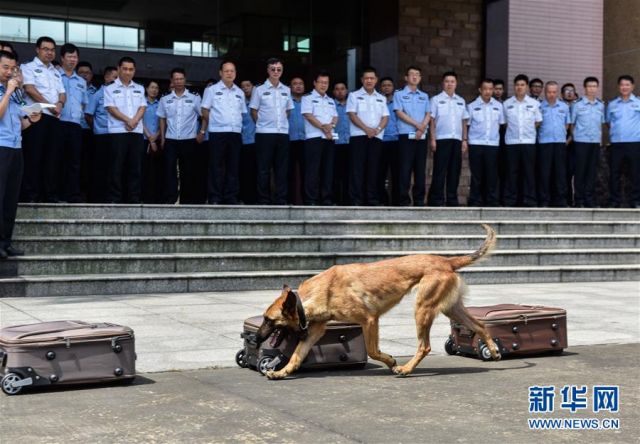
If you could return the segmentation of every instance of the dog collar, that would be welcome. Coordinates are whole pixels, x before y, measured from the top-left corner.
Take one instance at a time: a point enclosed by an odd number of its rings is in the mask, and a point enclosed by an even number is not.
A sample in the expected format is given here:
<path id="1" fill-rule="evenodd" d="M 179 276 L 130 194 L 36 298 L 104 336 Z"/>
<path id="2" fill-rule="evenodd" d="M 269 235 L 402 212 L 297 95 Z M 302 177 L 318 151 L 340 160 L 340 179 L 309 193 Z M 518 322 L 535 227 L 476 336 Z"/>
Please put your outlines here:
<path id="1" fill-rule="evenodd" d="M 302 331 L 306 332 L 306 331 L 308 327 L 308 323 L 302 302 L 297 292 L 292 292 L 295 294 L 296 298 L 296 308 L 299 320 L 299 327 Z"/>

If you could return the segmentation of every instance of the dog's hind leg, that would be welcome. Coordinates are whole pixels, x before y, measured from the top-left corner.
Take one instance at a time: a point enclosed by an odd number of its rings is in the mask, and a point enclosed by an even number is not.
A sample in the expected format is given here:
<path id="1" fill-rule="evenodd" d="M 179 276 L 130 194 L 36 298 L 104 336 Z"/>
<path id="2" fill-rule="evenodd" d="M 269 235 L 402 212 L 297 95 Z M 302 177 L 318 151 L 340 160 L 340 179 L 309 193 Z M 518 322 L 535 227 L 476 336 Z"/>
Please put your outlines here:
<path id="1" fill-rule="evenodd" d="M 448 309 L 444 314 L 450 318 L 464 325 L 475 333 L 480 336 L 489 349 L 491 355 L 494 360 L 499 360 L 501 357 L 499 350 L 497 346 L 489 334 L 484 324 L 471 315 L 463 304 L 462 297 L 457 302 Z"/>
<path id="2" fill-rule="evenodd" d="M 366 348 L 368 354 L 371 359 L 383 362 L 385 364 L 391 369 L 396 365 L 396 361 L 392 356 L 382 352 L 379 349 L 379 329 L 378 318 L 374 317 L 371 317 L 361 324 L 362 325 Z"/>
<path id="3" fill-rule="evenodd" d="M 289 361 L 285 367 L 278 371 L 268 371 L 266 374 L 267 378 L 272 380 L 277 379 L 283 379 L 297 370 L 300 366 L 315 343 L 324 335 L 326 328 L 326 323 L 322 322 L 309 324 L 308 336 L 303 340 L 298 343 Z"/>

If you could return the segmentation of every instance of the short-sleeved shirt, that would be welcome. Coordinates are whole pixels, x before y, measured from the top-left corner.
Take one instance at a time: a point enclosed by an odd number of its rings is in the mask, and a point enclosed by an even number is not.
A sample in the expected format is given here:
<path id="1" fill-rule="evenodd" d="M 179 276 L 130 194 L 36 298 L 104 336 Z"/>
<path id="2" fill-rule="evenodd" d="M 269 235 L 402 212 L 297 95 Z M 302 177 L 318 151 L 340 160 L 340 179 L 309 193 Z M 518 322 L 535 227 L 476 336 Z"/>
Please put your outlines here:
<path id="1" fill-rule="evenodd" d="M 107 86 L 104 91 L 104 107 L 115 107 L 126 116 L 130 118 L 134 117 L 141 107 L 145 108 L 147 104 L 144 92 L 144 88 L 140 85 L 132 81 L 126 87 L 118 77 L 114 82 Z M 116 118 L 109 113 L 108 116 L 108 134 L 128 133 L 124 122 Z M 143 124 L 141 119 L 135 129 L 130 132 L 143 134 Z"/>
<path id="2" fill-rule="evenodd" d="M 424 121 L 425 117 L 430 111 L 430 103 L 428 94 L 418 89 L 413 91 L 407 86 L 401 90 L 397 90 L 394 94 L 393 102 L 394 106 L 394 111 L 402 111 L 414 120 L 418 122 Z M 418 130 L 414 126 L 409 124 L 398 118 L 397 121 L 398 133 L 401 135 L 407 135 Z"/>
<path id="3" fill-rule="evenodd" d="M 398 140 L 398 120 L 394 110 L 394 104 L 393 99 L 386 103 L 389 111 L 389 119 L 384 133 L 383 142 L 390 142 Z"/>
<path id="4" fill-rule="evenodd" d="M 93 131 L 95 135 L 101 135 L 108 134 L 108 113 L 104 106 L 104 91 L 105 87 L 103 84 L 95 94 L 90 97 L 88 106 L 85 110 L 85 113 L 93 116 Z"/>
<path id="5" fill-rule="evenodd" d="M 275 87 L 268 79 L 265 83 L 254 88 L 250 102 L 250 108 L 257 110 L 256 133 L 261 134 L 289 134 L 289 124 L 287 112 L 294 108 L 293 102 L 291 96 L 290 88 L 280 82 Z"/>
<path id="6" fill-rule="evenodd" d="M 566 127 L 571 123 L 570 108 L 565 103 L 558 100 L 552 105 L 546 100 L 543 100 L 540 107 L 542 118 L 542 122 L 538 130 L 538 142 L 542 144 L 551 143 L 566 143 L 567 135 Z"/>
<path id="7" fill-rule="evenodd" d="M 94 85 L 88 83 L 87 87 L 87 91 L 88 97 L 87 104 L 85 107 L 85 115 L 86 113 L 86 109 L 89 103 L 91 98 L 98 90 Z M 82 128 L 87 130 L 90 129 L 88 124 L 83 114 L 83 118 L 82 118 L 80 123 Z"/>
<path id="8" fill-rule="evenodd" d="M 505 141 L 506 145 L 521 144 L 535 144 L 537 133 L 536 123 L 542 121 L 542 116 L 540 112 L 540 102 L 529 96 L 525 96 L 522 101 L 517 100 L 515 96 L 506 100 L 503 104 L 505 119 L 507 126 Z"/>
<path id="9" fill-rule="evenodd" d="M 502 104 L 493 97 L 487 103 L 479 96 L 472 102 L 467 105 L 467 109 L 469 117 L 468 123 L 469 127 L 468 136 L 468 141 L 470 145 L 494 146 L 497 147 L 500 145 L 500 125 L 505 123 Z"/>
<path id="10" fill-rule="evenodd" d="M 0 147 L 19 149 L 21 148 L 21 119 L 23 114 L 17 101 L 12 96 L 9 100 L 9 104 L 4 114 L 0 119 Z M 4 97 L 6 90 L 4 86 L 0 84 L 0 100 Z"/>
<path id="11" fill-rule="evenodd" d="M 315 89 L 310 93 L 302 98 L 301 109 L 302 115 L 309 114 L 313 115 L 321 124 L 330 124 L 334 117 L 338 116 L 334 100 L 326 94 L 322 97 Z M 322 130 L 314 126 L 305 118 L 304 126 L 305 134 L 305 139 L 320 138 L 326 137 Z"/>
<path id="12" fill-rule="evenodd" d="M 302 98 L 299 100 L 292 98 L 292 100 L 294 107 L 289 114 L 288 118 L 289 122 L 289 135 L 290 141 L 298 141 L 305 140 L 305 124 L 306 120 L 302 114 Z"/>
<path id="13" fill-rule="evenodd" d="M 166 129 L 165 138 L 175 140 L 184 140 L 195 139 L 197 135 L 199 127 L 199 118 L 202 106 L 200 97 L 186 89 L 180 97 L 175 92 L 175 91 L 161 98 L 159 106 L 156 114 L 160 118 L 166 119 Z"/>
<path id="14" fill-rule="evenodd" d="M 380 122 L 383 117 L 389 116 L 389 111 L 385 97 L 376 91 L 373 91 L 370 95 L 363 87 L 355 92 L 350 93 L 347 102 L 347 113 L 355 113 L 365 126 L 372 128 L 377 128 Z M 361 136 L 366 136 L 365 132 L 350 121 L 350 137 Z M 382 140 L 384 136 L 384 128 L 376 137 Z"/>
<path id="15" fill-rule="evenodd" d="M 602 126 L 605 122 L 605 105 L 601 100 L 597 99 L 590 101 L 587 97 L 583 97 L 571 104 L 570 122 L 573 126 L 572 137 L 575 142 L 584 143 L 602 143 Z"/>
<path id="16" fill-rule="evenodd" d="M 255 123 L 248 110 L 242 114 L 242 130 L 241 132 L 243 145 L 249 145 L 255 143 L 255 134 L 256 128 Z M 249 100 L 245 100 L 245 103 L 248 109 L 249 104 Z"/>
<path id="17" fill-rule="evenodd" d="M 59 99 L 59 94 L 65 93 L 65 91 L 60 72 L 51 64 L 45 65 L 39 58 L 35 57 L 32 62 L 26 63 L 21 65 L 21 69 L 24 85 L 33 85 L 48 103 L 55 104 Z M 27 104 L 36 103 L 28 94 L 24 94 Z M 43 112 L 51 115 L 51 111 L 46 108 Z"/>
<path id="18" fill-rule="evenodd" d="M 243 92 L 237 85 L 233 84 L 228 87 L 221 81 L 206 88 L 200 107 L 209 110 L 208 131 L 212 133 L 221 132 L 225 132 L 242 133 L 243 113 L 247 112 L 245 97 Z"/>
<path id="19" fill-rule="evenodd" d="M 636 96 L 632 94 L 626 102 L 619 97 L 611 101 L 607 109 L 607 120 L 610 125 L 610 137 L 611 143 L 619 143 L 640 142 L 640 99 Z"/>
<path id="20" fill-rule="evenodd" d="M 435 123 L 435 140 L 452 139 L 462 140 L 463 124 L 463 120 L 467 120 L 469 117 L 464 99 L 455 93 L 451 96 L 444 91 L 433 97 L 430 104 L 431 116 Z"/>
<path id="21" fill-rule="evenodd" d="M 347 114 L 346 109 L 346 102 L 342 104 L 335 100 L 337 114 L 338 116 L 338 121 L 335 128 L 338 135 L 338 140 L 334 142 L 338 145 L 343 145 L 349 143 L 350 133 L 350 120 Z"/>
<path id="22" fill-rule="evenodd" d="M 61 112 L 60 119 L 62 121 L 74 123 L 81 125 L 84 120 L 84 108 L 88 105 L 89 97 L 87 89 L 86 81 L 82 78 L 74 71 L 70 77 L 63 72 L 61 75 L 66 94 L 66 100 Z"/>
<path id="23" fill-rule="evenodd" d="M 151 101 L 147 98 L 145 111 L 142 119 L 143 123 L 143 127 L 146 128 L 147 132 L 151 134 L 156 134 L 159 130 L 159 118 L 157 115 L 157 110 L 158 110 L 160 101 L 158 100 Z M 147 137 L 143 130 L 144 138 L 146 141 Z"/>

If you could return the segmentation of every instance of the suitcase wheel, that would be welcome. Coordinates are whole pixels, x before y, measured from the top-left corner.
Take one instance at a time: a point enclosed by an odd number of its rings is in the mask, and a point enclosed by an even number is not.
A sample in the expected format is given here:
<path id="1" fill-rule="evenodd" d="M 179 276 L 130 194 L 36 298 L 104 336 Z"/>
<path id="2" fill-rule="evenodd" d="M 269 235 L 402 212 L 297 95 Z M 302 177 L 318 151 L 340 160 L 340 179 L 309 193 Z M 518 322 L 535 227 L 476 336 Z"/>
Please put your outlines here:
<path id="1" fill-rule="evenodd" d="M 22 386 L 13 387 L 13 384 L 21 381 L 22 377 L 15 373 L 7 373 L 2 379 L 0 383 L 2 388 L 3 392 L 8 395 L 13 395 L 18 394 L 22 390 Z"/>
<path id="2" fill-rule="evenodd" d="M 257 366 L 258 371 L 263 375 L 266 375 L 266 372 L 270 370 L 278 370 L 285 365 L 286 361 L 283 361 L 282 356 L 270 357 L 272 356 L 264 356 L 258 361 Z"/>
<path id="3" fill-rule="evenodd" d="M 237 364 L 240 368 L 245 368 L 249 365 L 248 364 L 246 360 L 246 353 L 245 349 L 241 349 L 236 353 L 235 360 Z"/>
<path id="4" fill-rule="evenodd" d="M 458 352 L 455 349 L 455 345 L 453 340 L 451 336 L 445 341 L 445 342 L 444 346 L 445 350 L 448 355 L 454 355 Z"/>
<path id="5" fill-rule="evenodd" d="M 488 361 L 492 360 L 492 358 L 490 350 L 487 346 L 483 344 L 480 349 L 478 354 L 483 361 Z"/>

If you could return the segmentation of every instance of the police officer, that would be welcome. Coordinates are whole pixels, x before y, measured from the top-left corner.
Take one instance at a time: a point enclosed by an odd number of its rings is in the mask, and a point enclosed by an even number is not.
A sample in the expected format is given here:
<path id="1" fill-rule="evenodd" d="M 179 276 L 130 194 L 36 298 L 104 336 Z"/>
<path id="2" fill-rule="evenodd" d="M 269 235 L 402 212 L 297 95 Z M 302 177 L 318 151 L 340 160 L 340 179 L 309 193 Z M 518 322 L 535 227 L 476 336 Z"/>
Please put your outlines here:
<path id="1" fill-rule="evenodd" d="M 434 156 L 433 173 L 428 202 L 430 206 L 440 206 L 445 205 L 445 183 L 446 185 L 446 206 L 458 206 L 458 198 L 457 193 L 462 162 L 462 153 L 466 152 L 468 148 L 467 133 L 468 129 L 465 121 L 469 118 L 464 99 L 455 93 L 457 85 L 457 75 L 454 71 L 444 72 L 442 79 L 443 91 L 431 99 L 430 143 Z"/>
<path id="2" fill-rule="evenodd" d="M 348 181 L 349 177 L 349 158 L 350 152 L 349 148 L 350 132 L 350 120 L 346 112 L 348 89 L 345 82 L 339 81 L 334 84 L 333 93 L 338 119 L 335 130 L 339 138 L 335 141 L 334 152 L 335 163 L 334 166 L 334 189 L 333 198 L 334 202 L 340 205 L 347 205 L 349 201 Z"/>
<path id="3" fill-rule="evenodd" d="M 15 76 L 17 69 L 16 56 L 12 53 L 0 49 L 0 259 L 5 259 L 10 256 L 19 256 L 25 253 L 13 247 L 11 243 L 17 208 L 23 170 L 23 155 L 21 147 L 21 131 L 42 119 L 40 113 L 23 116 L 15 93 L 20 87 L 19 83 Z"/>
<path id="4" fill-rule="evenodd" d="M 142 121 L 143 123 L 143 135 L 145 150 L 142 163 L 142 202 L 147 203 L 159 203 L 163 202 L 164 185 L 166 182 L 164 176 L 164 167 L 163 162 L 164 154 L 161 148 L 160 127 L 160 119 L 156 113 L 159 107 L 160 85 L 156 80 L 149 79 L 144 82 L 145 90 L 146 106 Z M 174 200 L 169 203 L 175 203 L 175 198 Z"/>
<path id="5" fill-rule="evenodd" d="M 523 180 L 523 193 L 522 202 L 524 206 L 532 207 L 537 205 L 535 178 L 536 142 L 536 130 L 542 120 L 540 109 L 540 103 L 535 99 L 527 95 L 528 77 L 523 74 L 519 74 L 514 79 L 515 94 L 503 103 L 506 124 L 507 128 L 505 137 L 507 169 L 504 196 L 504 205 L 509 206 L 516 206 L 518 202 L 518 180 L 521 176 Z"/>
<path id="6" fill-rule="evenodd" d="M 83 114 L 80 124 L 82 129 L 82 150 L 80 174 L 81 180 L 81 190 L 85 201 L 89 201 L 91 174 L 91 169 L 94 147 L 93 133 L 91 128 Z M 85 80 L 89 99 L 99 90 L 92 84 L 94 75 L 92 65 L 86 61 L 80 61 L 76 67 L 76 71 L 79 76 Z"/>
<path id="7" fill-rule="evenodd" d="M 289 128 L 288 115 L 294 106 L 291 97 L 290 89 L 279 81 L 283 71 L 283 64 L 279 59 L 273 58 L 267 61 L 268 79 L 261 85 L 254 88 L 250 103 L 251 114 L 256 124 L 257 188 L 258 204 L 268 204 L 272 202 L 279 206 L 287 203 L 288 188 L 287 181 L 289 150 Z M 273 165 L 275 180 L 275 194 L 273 202 L 270 197 L 270 170 Z"/>
<path id="8" fill-rule="evenodd" d="M 304 173 L 304 205 L 332 205 L 334 156 L 334 140 L 337 136 L 335 129 L 338 117 L 334 100 L 326 94 L 329 87 L 329 75 L 325 72 L 319 72 L 314 81 L 314 89 L 310 94 L 303 97 L 301 110 L 305 121 Z"/>
<path id="9" fill-rule="evenodd" d="M 573 195 L 573 183 L 575 168 L 575 148 L 572 134 L 569 132 L 568 142 L 567 146 L 566 171 L 567 206 L 574 206 Z M 576 92 L 575 84 L 571 83 L 564 83 L 561 88 L 561 97 L 563 102 L 567 104 L 570 108 L 579 98 Z"/>
<path id="10" fill-rule="evenodd" d="M 584 81 L 585 96 L 573 104 L 571 111 L 572 134 L 574 142 L 575 158 L 574 187 L 574 206 L 579 207 L 595 207 L 595 187 L 597 176 L 597 168 L 600 148 L 602 140 L 602 127 L 605 122 L 605 105 L 597 96 L 600 82 L 594 77 L 587 77 Z"/>
<path id="11" fill-rule="evenodd" d="M 411 196 L 413 196 L 413 206 L 423 206 L 425 202 L 427 147 L 427 135 L 430 118 L 430 104 L 428 95 L 418 88 L 422 79 L 420 67 L 410 66 L 406 69 L 405 76 L 406 86 L 401 90 L 395 92 L 393 101 L 399 135 L 398 150 L 398 174 L 397 185 L 398 204 L 402 206 L 411 205 Z M 414 178 L 414 185 L 411 193 L 411 178 L 413 172 Z"/>
<path id="12" fill-rule="evenodd" d="M 537 162 L 538 206 L 545 207 L 552 205 L 558 207 L 566 207 L 566 155 L 567 133 L 570 122 L 570 107 L 559 99 L 559 84 L 554 81 L 548 81 L 544 88 L 545 98 L 542 102 L 540 108 L 542 120 L 538 133 Z"/>
<path id="13" fill-rule="evenodd" d="M 108 131 L 111 137 L 111 143 L 108 200 L 113 203 L 141 203 L 141 175 L 142 161 L 145 151 L 144 145 L 142 120 L 146 107 L 144 88 L 132 80 L 135 74 L 135 62 L 132 58 L 124 56 L 120 59 L 118 65 L 118 78 L 111 84 L 105 88 L 104 97 L 104 105 L 108 113 Z M 123 197 L 123 178 L 126 174 L 127 195 Z"/>
<path id="14" fill-rule="evenodd" d="M 60 49 L 63 85 L 66 92 L 66 100 L 60 116 L 61 138 L 61 155 L 62 164 L 58 166 L 63 173 L 59 176 L 63 199 L 71 203 L 81 203 L 81 190 L 80 186 L 81 174 L 82 144 L 82 124 L 84 120 L 84 109 L 88 104 L 89 98 L 86 81 L 78 75 L 75 69 L 78 63 L 79 51 L 75 45 L 66 42 Z"/>
<path id="15" fill-rule="evenodd" d="M 534 78 L 529 82 L 529 86 L 530 96 L 534 99 L 538 101 L 542 101 L 542 96 L 543 86 L 544 84 L 542 80 L 538 78 Z"/>
<path id="16" fill-rule="evenodd" d="M 467 105 L 468 114 L 469 164 L 471 175 L 470 190 L 468 206 L 498 206 L 498 157 L 500 141 L 500 127 L 505 123 L 503 107 L 499 100 L 494 98 L 494 84 L 492 79 L 483 79 L 479 88 L 480 95 L 472 102 Z"/>
<path id="17" fill-rule="evenodd" d="M 249 112 L 242 113 L 242 148 L 240 160 L 240 171 L 239 175 L 240 183 L 240 200 L 246 204 L 256 204 L 256 158 L 255 135 L 255 124 Z M 250 80 L 244 80 L 240 82 L 240 87 L 244 94 L 245 104 L 248 109 L 252 92 L 254 88 L 254 83 Z"/>
<path id="18" fill-rule="evenodd" d="M 493 95 L 494 99 L 495 99 L 501 103 L 504 101 L 505 95 L 505 84 L 503 80 L 501 79 L 494 79 L 493 81 L 494 89 L 494 93 Z"/>
<path id="19" fill-rule="evenodd" d="M 208 124 L 210 157 L 208 180 L 208 204 L 227 204 L 234 205 L 238 203 L 239 186 L 239 164 L 242 145 L 242 115 L 247 112 L 244 92 L 234 83 L 236 76 L 236 68 L 234 62 L 225 61 L 220 64 L 220 81 L 207 89 L 202 103 L 203 125 Z"/>
<path id="20" fill-rule="evenodd" d="M 389 205 L 398 201 L 398 175 L 397 171 L 398 165 L 398 129 L 397 118 L 394 108 L 394 99 L 395 85 L 392 77 L 383 77 L 380 81 L 380 92 L 385 97 L 389 113 L 389 120 L 384 132 L 381 157 L 379 171 L 378 184 L 379 202 L 384 205 Z"/>
<path id="21" fill-rule="evenodd" d="M 369 67 L 363 70 L 361 78 L 362 88 L 350 94 L 347 103 L 347 113 L 350 119 L 350 147 L 351 153 L 350 162 L 349 192 L 352 205 L 380 205 L 378 186 L 379 166 L 385 127 L 387 126 L 389 118 L 389 111 L 384 97 L 375 90 L 377 75 L 375 68 Z"/>
<path id="22" fill-rule="evenodd" d="M 113 82 L 117 77 L 117 68 L 113 66 L 106 66 L 103 71 L 103 77 L 104 83 L 93 96 L 90 97 L 88 106 L 85 110 L 85 117 L 93 132 L 94 148 L 92 158 L 90 180 L 90 196 L 89 201 L 95 203 L 103 203 L 107 202 L 108 183 L 109 176 L 108 171 L 108 167 L 110 160 L 109 152 L 111 143 L 108 131 L 108 113 L 104 106 L 104 93 L 105 87 Z"/>
<path id="23" fill-rule="evenodd" d="M 619 97 L 610 102 L 607 111 L 607 121 L 610 127 L 611 152 L 610 157 L 610 205 L 616 207 L 621 205 L 620 192 L 620 171 L 623 161 L 629 161 L 632 187 L 629 205 L 635 208 L 640 208 L 640 98 L 633 94 L 634 86 L 634 78 L 629 75 L 623 75 L 618 78 Z"/>
<path id="24" fill-rule="evenodd" d="M 290 83 L 292 101 L 294 107 L 288 115 L 289 123 L 289 161 L 288 184 L 288 200 L 290 204 L 299 205 L 303 204 L 303 180 L 305 136 L 305 119 L 302 115 L 301 108 L 302 100 L 305 90 L 305 85 L 302 77 L 293 77 Z"/>
<path id="25" fill-rule="evenodd" d="M 24 147 L 24 176 L 22 194 L 22 199 L 29 202 L 42 201 L 55 202 L 59 200 L 58 171 L 60 144 L 60 125 L 59 118 L 66 99 L 66 95 L 60 73 L 54 66 L 52 62 L 55 57 L 56 42 L 49 37 L 39 37 L 36 43 L 36 56 L 32 61 L 21 66 L 24 85 L 25 97 L 27 104 L 38 103 L 48 103 L 56 107 L 44 110 L 42 118 L 37 125 L 33 125 L 32 129 L 25 134 Z"/>

